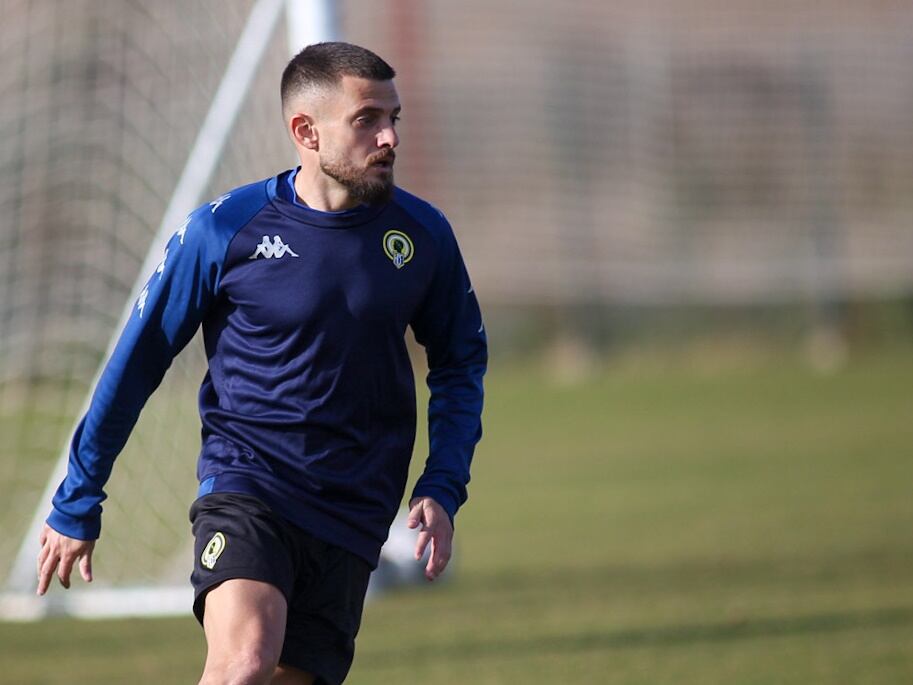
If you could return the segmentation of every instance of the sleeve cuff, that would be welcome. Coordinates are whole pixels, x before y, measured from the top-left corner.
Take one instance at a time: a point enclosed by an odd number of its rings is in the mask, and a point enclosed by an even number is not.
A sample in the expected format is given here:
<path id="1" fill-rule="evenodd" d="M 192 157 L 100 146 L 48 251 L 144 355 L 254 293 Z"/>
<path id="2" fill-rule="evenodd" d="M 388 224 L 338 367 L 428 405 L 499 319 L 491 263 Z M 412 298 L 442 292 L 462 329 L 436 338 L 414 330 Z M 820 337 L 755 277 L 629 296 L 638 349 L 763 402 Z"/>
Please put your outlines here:
<path id="1" fill-rule="evenodd" d="M 413 491 L 411 499 L 418 497 L 429 497 L 435 500 L 445 511 L 448 515 L 452 523 L 459 507 L 459 503 L 454 495 L 446 489 L 439 486 L 426 485 L 418 484 Z"/>
<path id="2" fill-rule="evenodd" d="M 90 517 L 78 518 L 64 513 L 54 508 L 46 521 L 49 526 L 59 533 L 68 537 L 81 540 L 95 540 L 99 538 L 101 525 L 100 517 Z"/>

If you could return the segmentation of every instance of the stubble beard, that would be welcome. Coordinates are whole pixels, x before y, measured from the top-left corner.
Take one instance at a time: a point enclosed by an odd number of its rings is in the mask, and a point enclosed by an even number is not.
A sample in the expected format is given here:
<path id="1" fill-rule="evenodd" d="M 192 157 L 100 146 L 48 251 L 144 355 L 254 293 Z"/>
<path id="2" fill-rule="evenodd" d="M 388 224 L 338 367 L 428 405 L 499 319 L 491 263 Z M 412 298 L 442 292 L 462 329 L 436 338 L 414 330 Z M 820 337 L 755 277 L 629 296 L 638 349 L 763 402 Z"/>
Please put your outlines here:
<path id="1" fill-rule="evenodd" d="M 346 160 L 327 158 L 321 158 L 320 163 L 321 170 L 346 188 L 354 200 L 360 204 L 374 205 L 388 202 L 392 197 L 394 186 L 392 167 L 384 177 L 373 179 L 368 176 L 370 165 L 378 160 L 372 157 L 368 161 L 368 167 L 359 167 Z"/>

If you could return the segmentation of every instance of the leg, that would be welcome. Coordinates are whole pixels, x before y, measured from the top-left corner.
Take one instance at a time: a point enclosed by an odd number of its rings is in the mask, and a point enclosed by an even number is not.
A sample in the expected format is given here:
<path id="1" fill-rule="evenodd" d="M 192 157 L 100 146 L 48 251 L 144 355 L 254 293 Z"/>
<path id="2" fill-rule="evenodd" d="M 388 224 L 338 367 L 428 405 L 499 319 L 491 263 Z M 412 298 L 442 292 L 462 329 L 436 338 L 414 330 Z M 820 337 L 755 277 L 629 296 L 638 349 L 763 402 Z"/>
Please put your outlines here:
<path id="1" fill-rule="evenodd" d="M 298 577 L 289 598 L 286 634 L 278 671 L 274 676 L 273 685 L 309 685 L 313 683 L 340 683 L 345 680 L 353 660 L 355 638 L 359 628 L 365 594 L 371 569 L 366 561 L 343 549 L 312 537 L 303 531 L 296 534 L 303 573 Z"/>
<path id="2" fill-rule="evenodd" d="M 244 579 L 231 579 L 223 582 L 208 592 L 205 598 L 204 628 L 208 649 L 204 670 L 200 685 L 267 685 L 277 666 L 282 649 L 285 632 L 287 608 L 285 597 L 275 586 L 259 581 Z"/>
<path id="3" fill-rule="evenodd" d="M 293 667 L 279 665 L 274 673 L 269 685 L 313 685 L 315 677 L 311 674 Z"/>

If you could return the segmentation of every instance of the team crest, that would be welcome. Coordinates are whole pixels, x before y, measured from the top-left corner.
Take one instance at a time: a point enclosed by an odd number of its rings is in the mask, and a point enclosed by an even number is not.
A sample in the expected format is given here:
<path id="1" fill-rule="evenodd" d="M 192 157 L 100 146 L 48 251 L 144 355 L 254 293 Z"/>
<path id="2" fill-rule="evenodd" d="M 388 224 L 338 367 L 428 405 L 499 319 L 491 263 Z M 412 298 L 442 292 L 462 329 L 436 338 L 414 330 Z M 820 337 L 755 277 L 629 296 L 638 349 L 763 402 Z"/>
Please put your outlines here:
<path id="1" fill-rule="evenodd" d="M 383 248 L 386 254 L 391 260 L 396 268 L 400 269 L 413 258 L 414 250 L 414 246 L 408 235 L 401 231 L 393 229 L 386 232 L 383 238 Z"/>
<path id="2" fill-rule="evenodd" d="M 201 557 L 201 564 L 208 569 L 212 570 L 226 546 L 226 539 L 222 532 L 217 532 L 205 547 Z"/>

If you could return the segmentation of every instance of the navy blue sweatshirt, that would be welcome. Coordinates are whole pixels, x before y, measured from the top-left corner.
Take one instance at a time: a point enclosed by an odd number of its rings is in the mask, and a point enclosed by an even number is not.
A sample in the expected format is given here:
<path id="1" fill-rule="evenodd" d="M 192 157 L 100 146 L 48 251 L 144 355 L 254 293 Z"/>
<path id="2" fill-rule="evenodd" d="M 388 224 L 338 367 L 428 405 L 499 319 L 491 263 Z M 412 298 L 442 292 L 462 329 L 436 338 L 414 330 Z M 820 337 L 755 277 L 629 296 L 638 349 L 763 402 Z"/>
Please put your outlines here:
<path id="1" fill-rule="evenodd" d="M 294 171 L 234 190 L 194 211 L 171 238 L 160 264 L 143 291 L 95 390 L 89 410 L 74 433 L 67 476 L 56 493 L 48 524 L 60 533 L 83 540 L 99 537 L 104 484 L 144 405 L 174 358 L 202 325 L 209 368 L 198 396 L 203 435 L 198 467 L 201 496 L 213 492 L 248 493 L 260 498 L 280 515 L 318 538 L 344 547 L 374 565 L 404 492 L 416 427 L 415 384 L 404 338 L 409 325 L 428 357 L 430 455 L 411 496 L 432 496 L 452 518 L 465 499 L 473 448 L 481 436 L 482 380 L 487 361 L 487 344 L 479 308 L 451 228 L 439 210 L 398 188 L 389 204 L 328 213 L 311 210 L 296 201 L 292 181 Z"/>

